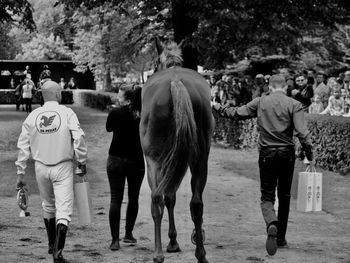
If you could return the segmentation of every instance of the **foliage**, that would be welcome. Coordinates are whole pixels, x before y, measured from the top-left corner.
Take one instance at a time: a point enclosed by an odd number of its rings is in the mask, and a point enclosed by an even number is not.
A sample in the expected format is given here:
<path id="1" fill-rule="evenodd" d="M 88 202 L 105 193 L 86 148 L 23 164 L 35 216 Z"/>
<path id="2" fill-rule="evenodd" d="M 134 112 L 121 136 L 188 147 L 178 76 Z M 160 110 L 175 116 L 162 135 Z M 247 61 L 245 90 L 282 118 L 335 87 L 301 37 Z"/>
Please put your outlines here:
<path id="1" fill-rule="evenodd" d="M 101 93 L 95 92 L 93 93 L 86 93 L 82 94 L 82 99 L 84 103 L 85 106 L 88 106 L 92 108 L 98 109 L 103 111 L 108 109 L 109 105 L 113 104 L 112 103 L 112 99 L 110 94 L 106 93 Z"/>
<path id="2" fill-rule="evenodd" d="M 32 41 L 36 42 L 39 34 L 41 40 L 44 38 L 48 38 L 49 39 L 52 34 L 65 42 L 63 44 L 69 47 L 71 46 L 73 32 L 72 31 L 72 27 L 68 24 L 70 24 L 70 17 L 66 15 L 66 13 L 63 5 L 55 5 L 56 0 L 29 0 L 32 5 L 33 9 L 33 19 L 36 25 L 36 32 L 30 32 L 20 27 L 13 26 L 8 34 L 10 40 L 12 40 L 14 53 L 16 54 L 20 54 L 24 52 L 22 49 L 22 44 L 26 44 Z M 65 59 L 70 56 L 65 55 L 64 58 Z M 58 56 L 59 60 L 62 56 Z M 12 58 L 16 57 L 14 55 Z"/>
<path id="3" fill-rule="evenodd" d="M 335 30 L 338 24 L 345 24 L 349 22 L 350 13 L 348 12 L 350 4 L 348 0 L 335 0 L 331 1 L 321 0 L 300 1 L 294 0 L 284 0 L 280 1 L 268 0 L 211 1 L 207 0 L 174 0 L 170 1 L 150 0 L 144 0 L 138 5 L 139 19 L 145 22 L 150 21 L 149 17 L 157 16 L 158 23 L 164 24 L 166 29 L 169 29 L 169 17 L 158 15 L 163 9 L 171 9 L 175 40 L 177 35 L 182 35 L 180 39 L 185 38 L 185 46 L 193 45 L 198 50 L 201 64 L 208 68 L 223 68 L 229 63 L 235 62 L 251 56 L 253 50 L 259 50 L 258 55 L 265 56 L 282 53 L 293 58 L 304 58 L 313 61 L 318 60 L 316 50 L 309 53 L 302 40 L 304 36 L 313 36 L 320 30 L 329 35 L 329 30 Z M 136 1 L 126 0 L 111 0 L 103 1 L 81 0 L 77 1 L 69 0 L 60 0 L 66 7 L 73 8 L 84 6 L 88 9 L 99 7 L 106 3 L 111 4 L 115 10 L 127 10 L 126 6 L 135 6 Z M 337 61 L 341 61 L 343 54 L 335 44 L 335 40 L 330 41 L 326 37 L 322 51 L 326 56 L 321 55 L 319 59 L 327 59 L 333 55 Z M 145 29 L 148 23 L 141 23 L 141 29 Z M 179 23 L 182 27 L 178 27 Z"/>
<path id="4" fill-rule="evenodd" d="M 331 171 L 338 171 L 347 170 L 350 166 L 350 118 L 319 115 L 310 115 L 307 117 L 308 121 L 308 126 L 311 133 L 314 146 L 315 159 L 318 166 L 325 168 Z"/>
<path id="5" fill-rule="evenodd" d="M 308 127 L 312 135 L 312 139 L 314 150 L 314 157 L 318 166 L 331 171 L 335 171 L 339 172 L 346 171 L 350 168 L 350 118 L 321 115 L 307 115 Z M 259 135 L 257 130 L 256 119 L 252 119 L 243 121 L 235 121 L 219 116 L 215 111 L 213 112 L 216 122 L 215 132 L 213 136 L 214 140 L 223 140 L 231 146 L 237 149 L 255 148 L 257 145 Z"/>
<path id="6" fill-rule="evenodd" d="M 62 40 L 57 36 L 56 38 L 52 33 L 48 38 L 41 34 L 37 34 L 30 42 L 22 44 L 22 52 L 16 56 L 16 59 L 21 60 L 63 60 L 70 59 L 70 53 L 63 40 Z"/>
<path id="7" fill-rule="evenodd" d="M 0 59 L 10 59 L 14 57 L 14 55 L 15 51 L 13 47 L 14 43 L 14 40 L 8 36 L 9 30 L 10 32 L 10 28 L 8 25 L 2 24 L 0 22 Z"/>
<path id="8" fill-rule="evenodd" d="M 10 23 L 8 22 L 19 24 L 17 25 L 23 26 L 27 29 L 34 31 L 35 29 L 35 24 L 33 18 L 33 10 L 31 4 L 26 0 L 1 0 L 0 3 L 0 23 L 5 23 L 3 22 Z"/>

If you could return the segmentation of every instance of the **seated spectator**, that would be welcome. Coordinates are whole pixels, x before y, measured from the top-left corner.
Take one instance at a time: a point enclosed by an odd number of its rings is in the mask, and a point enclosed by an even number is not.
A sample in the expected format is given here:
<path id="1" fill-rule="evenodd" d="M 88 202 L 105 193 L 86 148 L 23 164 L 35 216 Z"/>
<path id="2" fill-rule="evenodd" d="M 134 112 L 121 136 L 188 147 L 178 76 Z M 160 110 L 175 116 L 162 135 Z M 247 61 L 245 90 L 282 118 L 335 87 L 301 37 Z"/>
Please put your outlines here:
<path id="1" fill-rule="evenodd" d="M 339 85 L 335 86 L 337 87 L 334 87 L 333 95 L 331 96 L 330 96 L 327 108 L 322 112 L 320 113 L 323 114 L 328 114 L 332 116 L 342 116 L 344 113 L 344 98 L 341 97 L 341 90 Z"/>
<path id="2" fill-rule="evenodd" d="M 254 99 L 258 97 L 260 97 L 264 95 L 267 95 L 269 91 L 269 88 L 265 81 L 264 75 L 260 74 L 257 74 L 255 78 L 254 85 L 254 89 L 252 98 Z"/>
<path id="3" fill-rule="evenodd" d="M 328 103 L 328 100 L 330 96 L 330 89 L 325 83 L 325 73 L 323 72 L 318 72 L 316 78 L 316 87 L 314 90 L 314 94 L 319 96 L 320 99 L 323 104 L 323 107 L 326 108 Z"/>
<path id="4" fill-rule="evenodd" d="M 324 111 L 323 103 L 322 102 L 319 95 L 315 95 L 313 99 L 313 101 L 309 108 L 309 113 L 312 114 L 319 114 L 323 111 Z"/>
<path id="5" fill-rule="evenodd" d="M 346 117 L 350 117 L 350 92 L 345 92 L 344 101 L 344 115 L 342 116 Z"/>
<path id="6" fill-rule="evenodd" d="M 337 79 L 334 77 L 330 77 L 327 82 L 327 86 L 328 86 L 330 90 L 330 94 L 331 93 L 333 92 L 333 88 L 337 83 Z"/>
<path id="7" fill-rule="evenodd" d="M 295 89 L 294 77 L 290 75 L 288 75 L 286 76 L 287 92 L 287 96 L 290 97 L 293 95 L 291 93 L 293 89 Z"/>
<path id="8" fill-rule="evenodd" d="M 301 103 L 305 112 L 308 112 L 308 109 L 311 104 L 311 99 L 313 98 L 314 94 L 313 87 L 309 84 L 308 84 L 306 76 L 302 73 L 301 73 L 297 75 L 296 80 L 296 89 L 291 90 L 291 94 L 293 98 Z"/>

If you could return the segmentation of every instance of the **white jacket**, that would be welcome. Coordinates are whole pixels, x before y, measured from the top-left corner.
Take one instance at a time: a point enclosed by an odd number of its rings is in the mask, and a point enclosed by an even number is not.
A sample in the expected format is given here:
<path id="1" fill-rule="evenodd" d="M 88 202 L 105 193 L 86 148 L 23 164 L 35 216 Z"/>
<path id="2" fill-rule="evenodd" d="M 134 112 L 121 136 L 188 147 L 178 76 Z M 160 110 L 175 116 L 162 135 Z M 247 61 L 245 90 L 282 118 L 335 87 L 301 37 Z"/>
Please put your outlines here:
<path id="1" fill-rule="evenodd" d="M 19 149 L 18 157 L 15 163 L 17 167 L 17 174 L 25 174 L 26 163 L 31 154 L 33 159 L 47 165 L 55 165 L 64 161 L 73 160 L 74 156 L 78 162 L 85 164 L 87 157 L 87 149 L 84 138 L 85 134 L 81 128 L 77 117 L 73 110 L 54 101 L 48 101 L 42 107 L 38 108 L 31 112 L 22 125 L 22 131 L 18 140 L 17 146 Z"/>

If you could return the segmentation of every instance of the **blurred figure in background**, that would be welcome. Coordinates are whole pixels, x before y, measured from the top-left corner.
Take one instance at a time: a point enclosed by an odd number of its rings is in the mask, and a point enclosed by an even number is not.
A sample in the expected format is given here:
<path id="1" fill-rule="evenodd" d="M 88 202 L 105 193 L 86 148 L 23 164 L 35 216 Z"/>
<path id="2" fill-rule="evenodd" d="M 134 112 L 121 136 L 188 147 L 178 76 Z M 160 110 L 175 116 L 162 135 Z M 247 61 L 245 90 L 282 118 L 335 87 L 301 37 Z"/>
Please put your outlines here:
<path id="1" fill-rule="evenodd" d="M 67 88 L 67 84 L 64 79 L 65 78 L 60 78 L 60 80 L 59 84 L 62 90 L 66 89 Z"/>
<path id="2" fill-rule="evenodd" d="M 334 87 L 333 95 L 329 97 L 329 100 L 328 105 L 326 108 L 321 114 L 328 114 L 332 116 L 342 116 L 344 113 L 344 99 L 341 95 L 341 87 L 338 85 Z"/>
<path id="3" fill-rule="evenodd" d="M 75 77 L 71 77 L 68 83 L 68 89 L 78 89 L 78 87 L 76 82 L 74 78 Z"/>
<path id="4" fill-rule="evenodd" d="M 313 101 L 309 108 L 309 113 L 312 114 L 319 114 L 324 111 L 323 103 L 322 102 L 319 96 L 319 95 L 316 94 L 313 99 Z"/>
<path id="5" fill-rule="evenodd" d="M 316 78 L 316 87 L 314 90 L 314 94 L 319 96 L 319 98 L 323 104 L 323 107 L 326 108 L 328 104 L 328 100 L 330 96 L 330 89 L 326 84 L 326 76 L 324 72 L 321 71 L 317 73 Z"/>
<path id="6" fill-rule="evenodd" d="M 34 89 L 34 87 L 29 80 L 30 79 L 26 79 L 25 82 L 25 83 L 22 88 L 22 97 L 25 104 L 25 108 L 27 113 L 30 113 L 32 110 L 32 100 Z"/>

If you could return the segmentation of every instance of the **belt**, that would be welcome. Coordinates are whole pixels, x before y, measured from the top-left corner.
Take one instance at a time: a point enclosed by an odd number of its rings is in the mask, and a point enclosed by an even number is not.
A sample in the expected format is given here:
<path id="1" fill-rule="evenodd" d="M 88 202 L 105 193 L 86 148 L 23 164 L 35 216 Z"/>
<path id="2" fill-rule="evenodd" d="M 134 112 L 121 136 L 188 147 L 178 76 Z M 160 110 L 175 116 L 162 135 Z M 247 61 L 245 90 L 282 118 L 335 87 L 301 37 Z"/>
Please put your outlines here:
<path id="1" fill-rule="evenodd" d="M 294 150 L 294 146 L 288 145 L 290 146 L 266 146 L 259 148 L 262 150 Z"/>

